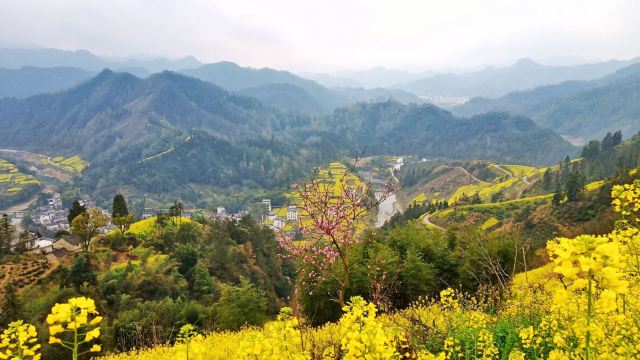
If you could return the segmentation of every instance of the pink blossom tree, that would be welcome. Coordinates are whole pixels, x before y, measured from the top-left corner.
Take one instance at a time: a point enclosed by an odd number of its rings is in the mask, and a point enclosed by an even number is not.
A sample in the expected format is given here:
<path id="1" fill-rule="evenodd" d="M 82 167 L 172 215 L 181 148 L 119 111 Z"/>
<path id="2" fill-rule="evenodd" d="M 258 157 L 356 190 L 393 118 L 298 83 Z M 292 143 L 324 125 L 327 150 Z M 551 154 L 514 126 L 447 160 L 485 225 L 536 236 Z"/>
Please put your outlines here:
<path id="1" fill-rule="evenodd" d="M 366 215 L 371 209 L 375 208 L 391 194 L 392 186 L 386 185 L 375 197 L 371 191 L 371 184 L 363 182 L 357 174 L 347 169 L 335 183 L 317 175 L 305 184 L 292 184 L 299 198 L 298 206 L 301 214 L 298 221 L 298 228 L 303 235 L 302 241 L 295 241 L 281 230 L 279 243 L 289 257 L 296 259 L 302 265 L 299 274 L 304 280 L 316 280 L 321 281 L 331 277 L 339 284 L 337 301 L 341 307 L 345 307 L 345 294 L 349 286 L 350 265 L 348 255 L 349 249 L 363 240 L 358 230 L 363 228 Z M 341 274 L 336 273 L 335 266 L 339 266 Z"/>

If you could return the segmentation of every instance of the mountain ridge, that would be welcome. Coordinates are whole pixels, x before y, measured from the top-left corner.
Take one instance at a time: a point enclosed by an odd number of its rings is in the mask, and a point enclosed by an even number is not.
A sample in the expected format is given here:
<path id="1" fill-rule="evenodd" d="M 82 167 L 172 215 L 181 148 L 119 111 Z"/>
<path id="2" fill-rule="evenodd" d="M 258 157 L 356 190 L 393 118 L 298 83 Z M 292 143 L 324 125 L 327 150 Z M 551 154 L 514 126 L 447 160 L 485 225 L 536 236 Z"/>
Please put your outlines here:
<path id="1" fill-rule="evenodd" d="M 628 60 L 611 60 L 603 62 L 570 66 L 550 66 L 542 65 L 526 57 L 507 67 L 488 67 L 478 71 L 456 74 L 452 73 L 438 74 L 430 77 L 399 85 L 397 87 L 420 95 L 439 96 L 455 96 L 474 97 L 481 96 L 493 98 L 503 96 L 510 92 L 527 90 L 540 86 L 555 84 L 571 80 L 593 80 L 610 74 L 624 67 L 639 62 L 640 58 L 636 58 Z"/>
<path id="2" fill-rule="evenodd" d="M 464 117 L 491 110 L 508 112 L 529 117 L 536 121 L 540 126 L 553 129 L 561 134 L 586 139 L 601 138 L 607 133 L 622 129 L 626 138 L 640 130 L 640 95 L 637 90 L 640 86 L 640 64 L 632 64 L 602 78 L 588 81 L 572 81 L 536 88 L 531 90 L 511 93 L 497 99 L 483 98 L 474 98 L 465 104 L 452 108 L 453 112 Z"/>

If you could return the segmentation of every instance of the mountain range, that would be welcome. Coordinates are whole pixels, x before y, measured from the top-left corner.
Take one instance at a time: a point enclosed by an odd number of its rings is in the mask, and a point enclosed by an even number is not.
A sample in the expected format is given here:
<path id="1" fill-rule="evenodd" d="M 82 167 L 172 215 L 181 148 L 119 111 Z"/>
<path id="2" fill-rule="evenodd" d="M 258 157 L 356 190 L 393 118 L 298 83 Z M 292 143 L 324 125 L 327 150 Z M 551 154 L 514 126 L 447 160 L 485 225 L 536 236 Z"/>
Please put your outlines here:
<path id="1" fill-rule="evenodd" d="M 7 97 L 13 97 L 22 98 L 38 94 L 56 92 L 77 84 L 96 75 L 96 72 L 70 67 L 58 67 L 40 68 L 29 66 L 24 66 L 18 69 L 12 69 L 0 68 L 0 98 Z"/>
<path id="2" fill-rule="evenodd" d="M 242 139 L 258 135 L 268 135 L 275 131 L 281 131 L 293 122 L 309 120 L 305 117 L 294 114 L 286 114 L 265 106 L 255 99 L 230 93 L 212 84 L 170 72 L 159 73 L 142 80 L 130 74 L 105 70 L 93 78 L 68 90 L 52 94 L 37 95 L 23 100 L 7 99 L 0 100 L 0 124 L 8 135 L 2 139 L 3 146 L 24 148 L 44 152 L 78 153 L 85 158 L 90 159 L 121 144 L 130 145 L 174 136 L 194 128 L 203 129 L 222 138 Z"/>
<path id="3" fill-rule="evenodd" d="M 530 59 L 522 59 L 511 66 L 501 68 L 489 67 L 479 71 L 459 74 L 439 74 L 411 82 L 399 85 L 395 87 L 423 96 L 488 97 L 499 97 L 515 91 L 526 90 L 545 85 L 556 84 L 571 80 L 590 80 L 599 78 L 612 73 L 617 70 L 632 64 L 640 60 L 636 59 L 622 61 L 614 60 L 598 63 L 567 66 L 548 66 L 539 64 Z"/>
<path id="4" fill-rule="evenodd" d="M 20 99 L 7 98 L 0 100 L 0 126 L 7 134 L 0 139 L 0 147 L 16 148 L 57 155 L 79 154 L 91 164 L 83 177 L 84 186 L 106 197 L 119 187 L 127 186 L 151 193 L 169 193 L 188 184 L 197 184 L 223 188 L 242 186 L 269 188 L 286 185 L 318 164 L 363 152 L 461 159 L 479 158 L 528 163 L 549 163 L 576 152 L 574 148 L 551 131 L 541 129 L 528 119 L 495 113 L 469 118 L 459 118 L 447 111 L 431 105 L 404 104 L 394 101 L 363 103 L 342 108 L 325 117 L 310 116 L 301 112 L 281 110 L 263 104 L 257 99 L 230 92 L 211 83 L 180 74 L 167 71 L 142 79 L 129 74 L 104 70 L 93 78 L 67 90 Z"/>
<path id="5" fill-rule="evenodd" d="M 390 69 L 383 67 L 376 67 L 368 70 L 352 71 L 341 71 L 333 74 L 311 73 L 303 73 L 304 77 L 314 80 L 327 87 L 341 87 L 390 88 L 400 84 L 412 82 L 424 78 L 434 75 L 434 73 L 429 71 L 416 73 L 400 70 Z"/>
<path id="6" fill-rule="evenodd" d="M 179 70 L 184 74 L 215 84 L 227 90 L 254 97 L 273 107 L 322 115 L 326 115 L 338 107 L 361 101 L 369 101 L 393 99 L 403 102 L 423 102 L 419 98 L 401 89 L 327 88 L 311 80 L 305 79 L 286 71 L 282 71 L 266 68 L 258 69 L 243 67 L 231 62 L 221 62 L 203 65 L 191 57 L 178 60 L 155 59 L 147 60 L 109 61 L 82 50 L 74 52 L 50 49 L 0 49 L 0 97 L 13 97 L 22 98 L 37 94 L 53 92 L 72 86 L 97 74 L 99 70 L 106 68 L 129 72 L 139 77 L 146 77 L 155 72 L 166 70 Z"/>
<path id="7" fill-rule="evenodd" d="M 287 71 L 281 71 L 268 68 L 256 69 L 248 67 L 243 67 L 231 62 L 219 62 L 211 64 L 207 64 L 195 69 L 183 70 L 183 74 L 187 75 L 216 84 L 228 90 L 255 97 L 270 105 L 290 110 L 305 111 L 323 115 L 330 113 L 336 108 L 362 101 L 366 101 L 394 99 L 405 103 L 416 102 L 423 102 L 417 96 L 399 89 L 389 89 L 377 88 L 373 89 L 355 88 L 327 88 L 314 81 L 303 78 Z"/>
<path id="8" fill-rule="evenodd" d="M 588 81 L 572 81 L 541 87 L 531 90 L 512 93 L 496 99 L 483 97 L 475 98 L 462 105 L 451 109 L 454 113 L 465 116 L 492 111 L 507 111 L 514 114 L 530 117 L 541 127 L 552 129 L 560 134 L 569 136 L 581 142 L 603 137 L 607 132 L 622 130 L 626 138 L 640 131 L 640 64 L 633 64 L 600 79 Z"/>
<path id="9" fill-rule="evenodd" d="M 152 73 L 167 70 L 177 70 L 197 67 L 202 65 L 198 60 L 191 56 L 173 60 L 164 58 L 152 58 L 147 60 L 129 59 L 117 59 L 101 57 L 97 56 L 86 50 L 77 50 L 73 51 L 45 48 L 0 48 L 0 68 L 16 69 L 26 66 L 45 68 L 52 67 L 72 67 L 97 72 L 105 68 L 109 68 L 121 71 L 127 71 L 139 76 L 146 76 Z"/>

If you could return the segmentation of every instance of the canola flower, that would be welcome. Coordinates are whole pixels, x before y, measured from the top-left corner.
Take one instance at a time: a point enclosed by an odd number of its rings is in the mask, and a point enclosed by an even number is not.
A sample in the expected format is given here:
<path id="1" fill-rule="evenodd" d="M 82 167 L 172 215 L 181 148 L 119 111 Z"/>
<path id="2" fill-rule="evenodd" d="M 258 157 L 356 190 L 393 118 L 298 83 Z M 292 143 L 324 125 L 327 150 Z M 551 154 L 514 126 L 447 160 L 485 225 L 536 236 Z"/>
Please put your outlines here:
<path id="1" fill-rule="evenodd" d="M 20 320 L 9 323 L 8 327 L 0 336 L 0 359 L 21 360 L 29 359 L 36 360 L 40 359 L 41 354 L 37 353 L 41 346 L 40 344 L 37 344 L 37 333 L 36 329 L 33 325 L 24 323 Z"/>
<path id="2" fill-rule="evenodd" d="M 177 337 L 177 341 L 185 344 L 186 349 L 186 359 L 189 360 L 189 346 L 192 340 L 200 336 L 195 327 L 191 324 L 187 324 L 182 326 Z"/>
<path id="3" fill-rule="evenodd" d="M 514 278 L 506 300 L 495 306 L 449 289 L 442 291 L 438 300 L 423 300 L 402 311 L 379 316 L 375 306 L 358 297 L 352 299 L 344 308 L 345 312 L 339 322 L 313 329 L 305 327 L 286 307 L 277 320 L 260 329 L 253 328 L 234 333 L 214 333 L 193 341 L 195 359 L 407 359 L 430 360 L 467 359 L 506 359 L 513 360 L 536 359 L 640 359 L 640 300 L 636 295 L 640 290 L 640 182 L 614 187 L 612 193 L 614 210 L 623 218 L 612 233 L 600 236 L 584 235 L 573 238 L 557 238 L 548 242 L 547 249 L 550 261 L 543 267 L 518 275 Z M 109 360 L 174 358 L 181 344 L 134 353 L 110 356 Z"/>
<path id="4" fill-rule="evenodd" d="M 343 354 L 341 358 L 346 360 L 369 359 L 390 359 L 399 358 L 399 354 L 396 351 L 396 346 L 391 329 L 384 329 L 382 324 L 376 317 L 377 309 L 373 303 L 368 303 L 361 297 L 357 296 L 352 298 L 349 304 L 343 308 L 345 315 L 340 319 L 341 347 Z"/>
<path id="5" fill-rule="evenodd" d="M 54 305 L 46 320 L 49 326 L 49 334 L 50 332 L 49 344 L 57 344 L 72 351 L 72 360 L 77 360 L 79 356 L 92 352 L 101 352 L 101 345 L 95 343 L 87 350 L 81 352 L 81 347 L 99 339 L 100 333 L 100 329 L 99 325 L 103 318 L 101 317 L 96 309 L 95 303 L 92 299 L 84 297 L 70 298 L 67 303 Z M 64 337 L 58 334 L 66 335 Z"/>
<path id="6" fill-rule="evenodd" d="M 613 232 L 605 235 L 582 235 L 575 238 L 558 238 L 547 242 L 549 264 L 514 277 L 506 300 L 492 303 L 492 295 L 479 292 L 478 297 L 471 297 L 451 289 L 442 290 L 438 299 L 422 299 L 407 309 L 391 314 L 379 315 L 375 305 L 360 297 L 354 297 L 343 307 L 344 313 L 339 321 L 316 328 L 309 327 L 288 308 L 283 308 L 276 320 L 268 323 L 262 328 L 247 328 L 237 332 L 220 332 L 200 336 L 190 324 L 182 327 L 176 344 L 102 357 L 107 360 L 185 359 L 193 360 L 238 359 L 288 359 L 295 360 L 318 359 L 406 359 L 429 360 L 470 359 L 504 359 L 513 360 L 536 359 L 640 359 L 640 255 L 640 182 L 614 187 L 612 193 L 614 210 L 622 216 Z M 91 299 L 75 298 L 64 304 L 56 304 L 47 320 L 50 325 L 50 342 L 72 349 L 76 360 L 78 346 L 98 339 L 100 318 Z M 36 333 L 33 326 L 16 321 L 2 335 L 0 359 L 37 359 L 39 346 L 35 342 Z M 73 333 L 73 341 L 56 338 L 59 333 Z M 99 345 L 93 345 L 89 351 L 100 350 Z"/>

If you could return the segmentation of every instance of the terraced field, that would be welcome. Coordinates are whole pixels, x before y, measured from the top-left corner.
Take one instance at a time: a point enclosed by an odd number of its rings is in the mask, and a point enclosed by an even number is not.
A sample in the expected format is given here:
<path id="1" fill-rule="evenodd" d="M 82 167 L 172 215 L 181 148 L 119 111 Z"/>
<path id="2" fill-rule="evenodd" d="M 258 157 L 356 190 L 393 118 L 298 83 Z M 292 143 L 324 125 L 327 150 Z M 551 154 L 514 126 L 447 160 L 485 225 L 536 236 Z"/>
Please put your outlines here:
<path id="1" fill-rule="evenodd" d="M 6 160 L 0 159 L 0 205 L 6 205 L 16 201 L 20 201 L 34 193 L 40 188 L 40 182 L 34 176 L 21 173 L 17 167 L 12 163 Z"/>
<path id="2" fill-rule="evenodd" d="M 347 169 L 344 165 L 338 162 L 334 162 L 325 167 L 317 170 L 316 176 L 320 184 L 320 191 L 324 191 L 332 193 L 334 198 L 341 194 L 345 187 L 352 187 L 358 184 L 363 184 L 359 177 L 352 173 L 345 177 Z M 290 205 L 296 205 L 301 201 L 295 190 L 286 194 Z M 286 218 L 287 214 L 287 206 L 281 207 L 273 207 L 272 210 L 278 218 Z M 307 215 L 300 207 L 298 210 L 298 216 L 301 224 L 310 226 L 310 222 L 306 220 Z M 284 228 L 285 231 L 293 230 L 293 225 L 291 221 L 288 221 Z M 272 226 L 272 220 L 267 223 Z"/>
<path id="3" fill-rule="evenodd" d="M 46 259 L 22 259 L 0 265 L 0 297 L 2 299 L 5 286 L 10 283 L 18 290 L 25 288 L 37 282 L 49 271 L 50 266 Z"/>
<path id="4" fill-rule="evenodd" d="M 66 171 L 78 173 L 82 172 L 86 168 L 86 164 L 78 155 L 67 158 L 61 156 L 57 156 L 52 158 L 41 155 L 40 161 L 44 164 L 49 164 Z"/>

